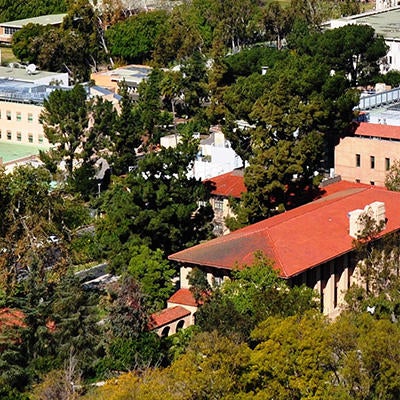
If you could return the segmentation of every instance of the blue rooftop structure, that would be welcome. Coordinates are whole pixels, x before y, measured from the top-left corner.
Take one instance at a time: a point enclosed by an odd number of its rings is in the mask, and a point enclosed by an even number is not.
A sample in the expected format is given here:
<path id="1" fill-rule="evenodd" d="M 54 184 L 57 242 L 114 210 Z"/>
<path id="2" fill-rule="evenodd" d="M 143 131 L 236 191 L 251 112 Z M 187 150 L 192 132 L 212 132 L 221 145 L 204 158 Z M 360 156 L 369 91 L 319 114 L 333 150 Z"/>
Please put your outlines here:
<path id="1" fill-rule="evenodd" d="M 27 83 L 28 82 L 15 81 L 7 79 L 0 79 L 0 101 L 6 101 L 22 103 L 38 104 L 39 105 L 43 104 L 44 100 L 47 99 L 51 92 L 57 89 L 67 90 L 71 89 L 69 88 L 56 86 L 42 85 L 35 85 Z"/>

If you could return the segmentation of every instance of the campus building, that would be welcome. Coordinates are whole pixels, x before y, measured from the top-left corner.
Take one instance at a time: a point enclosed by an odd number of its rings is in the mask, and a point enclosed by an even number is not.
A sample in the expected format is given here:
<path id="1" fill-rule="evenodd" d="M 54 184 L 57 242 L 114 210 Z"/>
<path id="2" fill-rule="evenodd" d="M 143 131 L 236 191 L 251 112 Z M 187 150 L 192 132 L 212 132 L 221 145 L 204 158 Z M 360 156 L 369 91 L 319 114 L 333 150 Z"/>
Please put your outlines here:
<path id="1" fill-rule="evenodd" d="M 0 43 L 11 44 L 13 34 L 22 29 L 26 25 L 30 23 L 35 24 L 44 25 L 60 26 L 66 14 L 56 14 L 54 15 L 45 15 L 37 17 L 5 22 L 0 23 Z"/>
<path id="2" fill-rule="evenodd" d="M 214 212 L 214 217 L 213 221 L 214 229 L 214 234 L 217 236 L 225 235 L 230 232 L 225 223 L 225 219 L 231 217 L 235 216 L 230 204 L 230 201 L 234 199 L 239 201 L 243 193 L 247 192 L 247 189 L 244 183 L 244 168 L 239 168 L 221 175 L 205 180 L 204 183 L 210 186 L 211 192 L 210 203 Z"/>
<path id="3" fill-rule="evenodd" d="M 356 130 L 354 136 L 342 138 L 335 149 L 335 173 L 345 180 L 380 186 L 384 186 L 385 182 L 385 177 L 394 161 L 400 159 L 400 126 L 362 122 Z"/>
<path id="4" fill-rule="evenodd" d="M 323 313 L 334 318 L 341 310 L 344 304 L 344 297 L 351 284 L 360 282 L 357 262 L 354 253 L 354 239 L 362 229 L 362 215 L 366 213 L 377 221 L 382 221 L 384 227 L 378 237 L 384 236 L 400 230 L 400 193 L 372 186 L 342 181 L 325 188 L 326 195 L 315 201 L 236 231 L 171 255 L 168 259 L 180 263 L 180 288 L 175 296 L 179 298 L 179 292 L 183 291 L 186 296 L 189 288 L 188 275 L 195 266 L 205 272 L 210 284 L 218 285 L 230 277 L 232 269 L 245 265 L 252 265 L 255 252 L 261 252 L 271 259 L 281 278 L 287 280 L 290 286 L 305 284 L 315 290 L 320 299 L 320 308 Z"/>

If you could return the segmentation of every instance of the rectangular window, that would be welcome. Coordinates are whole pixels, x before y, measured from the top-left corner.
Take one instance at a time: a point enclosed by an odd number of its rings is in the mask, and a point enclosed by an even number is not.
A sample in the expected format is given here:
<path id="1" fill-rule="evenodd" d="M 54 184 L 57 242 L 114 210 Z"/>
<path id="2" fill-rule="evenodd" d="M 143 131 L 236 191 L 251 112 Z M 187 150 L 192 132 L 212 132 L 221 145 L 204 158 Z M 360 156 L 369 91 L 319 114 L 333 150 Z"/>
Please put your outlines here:
<path id="1" fill-rule="evenodd" d="M 356 154 L 356 167 L 360 167 L 361 163 L 361 158 L 360 154 Z"/>
<path id="2" fill-rule="evenodd" d="M 222 285 L 223 281 L 223 277 L 218 276 L 214 276 L 216 277 L 213 277 L 214 283 L 214 287 L 218 287 Z"/>
<path id="3" fill-rule="evenodd" d="M 374 169 L 375 167 L 375 158 L 374 156 L 370 156 L 370 165 L 371 169 Z"/>
<path id="4" fill-rule="evenodd" d="M 11 140 L 12 139 L 12 135 L 11 131 L 7 131 L 7 140 Z"/>
<path id="5" fill-rule="evenodd" d="M 375 182 L 374 181 L 370 181 L 370 185 L 373 185 L 371 186 L 375 185 Z"/>
<path id="6" fill-rule="evenodd" d="M 11 111 L 7 111 L 6 114 L 6 118 L 7 120 L 11 120 Z"/>
<path id="7" fill-rule="evenodd" d="M 223 200 L 219 199 L 216 199 L 214 203 L 214 206 L 215 210 L 219 210 L 222 211 L 223 209 Z"/>
<path id="8" fill-rule="evenodd" d="M 360 179 L 356 179 L 356 181 L 355 179 L 356 183 L 360 183 Z"/>
<path id="9" fill-rule="evenodd" d="M 0 129 L 0 140 L 2 137 L 2 133 Z"/>
<path id="10" fill-rule="evenodd" d="M 387 172 L 390 168 L 390 158 L 385 158 L 385 169 Z"/>
<path id="11" fill-rule="evenodd" d="M 17 121 L 21 121 L 21 114 L 22 113 L 18 112 L 16 114 L 16 119 Z"/>
<path id="12" fill-rule="evenodd" d="M 33 143 L 33 135 L 34 134 L 30 133 L 28 135 L 28 141 L 29 143 Z"/>
<path id="13" fill-rule="evenodd" d="M 33 114 L 29 113 L 28 116 L 28 122 L 31 123 L 33 122 Z"/>
<path id="14" fill-rule="evenodd" d="M 17 132 L 17 141 L 21 141 L 22 139 L 22 137 L 21 132 Z"/>
<path id="15" fill-rule="evenodd" d="M 4 30 L 5 35 L 12 35 L 19 30 L 18 28 L 14 27 L 5 27 Z"/>
<path id="16" fill-rule="evenodd" d="M 40 134 L 38 138 L 38 142 L 41 144 L 42 144 L 44 139 L 43 140 L 43 135 Z"/>

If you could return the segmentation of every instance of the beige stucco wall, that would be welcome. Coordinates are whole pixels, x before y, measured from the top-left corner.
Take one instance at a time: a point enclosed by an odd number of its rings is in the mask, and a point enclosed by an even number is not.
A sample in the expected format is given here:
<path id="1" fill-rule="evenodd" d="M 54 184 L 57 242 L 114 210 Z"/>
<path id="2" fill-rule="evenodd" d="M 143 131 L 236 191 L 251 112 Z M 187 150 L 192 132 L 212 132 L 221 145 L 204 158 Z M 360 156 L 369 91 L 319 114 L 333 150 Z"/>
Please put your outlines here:
<path id="1" fill-rule="evenodd" d="M 0 142 L 24 144 L 35 144 L 50 145 L 43 132 L 43 128 L 39 121 L 39 116 L 43 108 L 38 105 L 18 103 L 0 101 L 0 129 L 1 133 Z M 11 135 L 11 139 L 8 134 L 9 132 Z M 33 117 L 30 120 L 29 116 Z"/>
<path id="2" fill-rule="evenodd" d="M 387 173 L 385 158 L 390 158 L 390 164 L 393 164 L 393 161 L 400 158 L 400 142 L 394 141 L 374 139 L 354 137 L 346 137 L 340 141 L 335 150 L 335 174 L 340 175 L 343 180 L 354 181 L 358 180 L 362 183 L 369 184 L 373 183 L 378 186 L 384 186 L 385 177 Z M 371 169 L 370 160 L 371 155 L 375 157 L 375 168 Z M 356 154 L 360 154 L 360 167 L 356 167 Z"/>
<path id="3" fill-rule="evenodd" d="M 189 315 L 185 317 L 172 322 L 168 324 L 164 325 L 159 328 L 154 330 L 154 332 L 158 334 L 157 335 L 161 337 L 163 336 L 163 332 L 166 327 L 169 327 L 168 336 L 170 336 L 178 332 L 178 325 L 182 320 L 183 324 L 183 325 L 179 328 L 184 329 L 194 324 L 193 317 L 192 315 Z"/>

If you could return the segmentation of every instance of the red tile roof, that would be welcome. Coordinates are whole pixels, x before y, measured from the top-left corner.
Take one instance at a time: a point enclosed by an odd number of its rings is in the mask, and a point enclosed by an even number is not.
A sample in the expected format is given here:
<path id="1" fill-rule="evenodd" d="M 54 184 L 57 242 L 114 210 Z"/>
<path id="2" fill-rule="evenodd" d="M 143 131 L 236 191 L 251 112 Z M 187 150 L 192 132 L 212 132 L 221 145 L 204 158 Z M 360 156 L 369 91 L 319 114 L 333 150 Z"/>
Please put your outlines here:
<path id="1" fill-rule="evenodd" d="M 357 128 L 355 134 L 356 136 L 379 137 L 377 138 L 393 139 L 400 140 L 400 126 L 396 126 L 383 124 L 377 124 L 365 122 L 361 122 Z"/>
<path id="2" fill-rule="evenodd" d="M 247 192 L 247 189 L 244 183 L 243 173 L 243 169 L 238 169 L 206 180 L 203 182 L 209 182 L 212 186 L 211 195 L 218 195 L 226 197 L 231 197 L 240 198 L 241 194 Z"/>
<path id="3" fill-rule="evenodd" d="M 361 187 L 355 183 L 344 190 L 336 192 L 305 205 L 223 236 L 174 254 L 168 257 L 172 260 L 180 262 L 217 268 L 231 269 L 237 264 L 241 265 L 245 264 L 250 265 L 253 261 L 255 252 L 259 250 L 272 259 L 281 276 L 287 278 L 295 275 L 351 251 L 353 238 L 348 235 L 349 227 L 348 212 L 357 209 L 362 209 L 368 204 L 378 201 L 385 202 L 387 223 L 381 235 L 400 229 L 400 193 L 391 191 L 373 186 Z"/>
<path id="4" fill-rule="evenodd" d="M 168 303 L 171 303 L 184 305 L 189 306 L 196 307 L 199 305 L 198 304 L 194 298 L 192 293 L 189 289 L 185 288 L 181 288 L 176 292 L 169 298 Z"/>
<path id="5" fill-rule="evenodd" d="M 176 306 L 174 307 L 165 309 L 157 313 L 152 314 L 150 318 L 149 327 L 151 329 L 156 329 L 173 322 L 177 320 L 185 317 L 191 314 L 191 312 L 184 308 L 180 306 Z"/>

